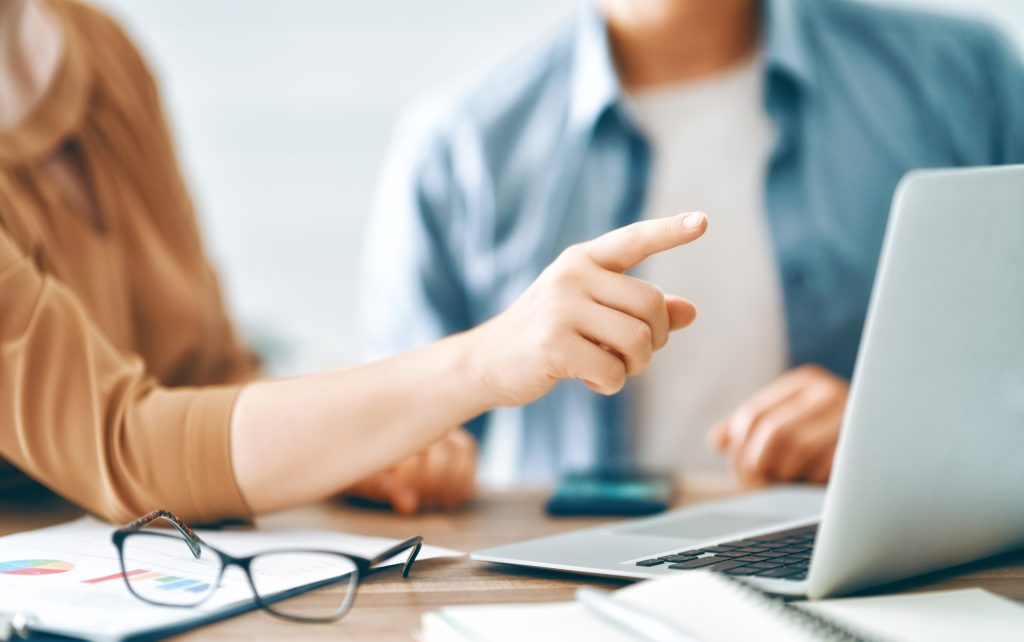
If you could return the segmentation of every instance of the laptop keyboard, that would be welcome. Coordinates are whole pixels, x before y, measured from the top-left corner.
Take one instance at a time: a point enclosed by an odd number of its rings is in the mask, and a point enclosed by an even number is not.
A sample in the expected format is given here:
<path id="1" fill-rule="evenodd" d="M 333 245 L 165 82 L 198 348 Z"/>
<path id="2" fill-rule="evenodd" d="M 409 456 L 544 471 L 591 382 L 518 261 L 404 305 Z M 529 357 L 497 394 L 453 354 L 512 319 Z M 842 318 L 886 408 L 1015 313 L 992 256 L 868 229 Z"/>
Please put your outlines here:
<path id="1" fill-rule="evenodd" d="M 729 542 L 706 548 L 685 550 L 678 553 L 640 561 L 635 564 L 642 567 L 652 567 L 667 564 L 667 568 L 675 570 L 687 570 L 698 569 L 715 571 L 737 576 L 753 576 L 778 579 L 801 580 L 806 578 L 817 529 L 817 524 Z"/>

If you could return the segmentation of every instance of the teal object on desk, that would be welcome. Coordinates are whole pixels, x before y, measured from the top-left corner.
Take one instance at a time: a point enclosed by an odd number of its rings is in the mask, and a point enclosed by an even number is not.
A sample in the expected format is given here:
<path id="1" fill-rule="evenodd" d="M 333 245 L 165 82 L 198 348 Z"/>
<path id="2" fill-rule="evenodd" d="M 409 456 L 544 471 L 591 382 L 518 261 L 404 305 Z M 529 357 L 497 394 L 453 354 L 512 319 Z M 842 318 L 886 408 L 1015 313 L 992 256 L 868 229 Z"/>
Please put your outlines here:
<path id="1" fill-rule="evenodd" d="M 591 473 L 576 473 L 566 476 L 559 484 L 546 506 L 548 514 L 559 516 L 582 515 L 617 515 L 632 516 L 653 514 L 669 509 L 674 499 L 674 482 L 671 476 L 630 471 L 600 471 Z"/>

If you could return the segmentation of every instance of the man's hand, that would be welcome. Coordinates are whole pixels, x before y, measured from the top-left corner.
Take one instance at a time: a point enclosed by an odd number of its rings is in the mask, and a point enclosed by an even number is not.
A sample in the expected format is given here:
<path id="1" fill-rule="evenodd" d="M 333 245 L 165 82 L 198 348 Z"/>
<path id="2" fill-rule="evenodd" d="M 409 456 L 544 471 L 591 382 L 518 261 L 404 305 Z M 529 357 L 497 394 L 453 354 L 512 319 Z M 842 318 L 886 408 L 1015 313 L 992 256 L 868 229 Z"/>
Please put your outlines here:
<path id="1" fill-rule="evenodd" d="M 826 483 L 831 471 L 833 455 L 848 395 L 849 383 L 818 366 L 806 365 L 790 371 L 758 392 L 726 419 L 712 429 L 708 436 L 710 445 L 729 454 L 740 479 L 745 485 L 758 486 L 773 482 L 803 480 L 819 483 Z"/>
<path id="2" fill-rule="evenodd" d="M 566 249 L 506 311 L 469 333 L 474 337 L 475 371 L 493 396 L 492 406 L 527 404 L 548 392 L 560 378 L 578 378 L 596 392 L 608 395 L 621 391 L 627 377 L 643 373 L 654 351 L 667 344 L 669 331 L 688 326 L 696 317 L 696 308 L 686 299 L 664 294 L 656 285 L 623 274 L 652 254 L 665 251 L 699 238 L 707 227 L 707 217 L 700 212 L 635 223 Z"/>
<path id="3" fill-rule="evenodd" d="M 387 470 L 376 474 L 349 488 L 344 494 L 376 502 L 390 504 L 399 514 L 411 514 L 425 510 L 454 510 L 463 506 L 472 498 L 475 484 L 477 457 L 476 440 L 464 429 L 458 428 L 419 453 L 409 457 Z"/>

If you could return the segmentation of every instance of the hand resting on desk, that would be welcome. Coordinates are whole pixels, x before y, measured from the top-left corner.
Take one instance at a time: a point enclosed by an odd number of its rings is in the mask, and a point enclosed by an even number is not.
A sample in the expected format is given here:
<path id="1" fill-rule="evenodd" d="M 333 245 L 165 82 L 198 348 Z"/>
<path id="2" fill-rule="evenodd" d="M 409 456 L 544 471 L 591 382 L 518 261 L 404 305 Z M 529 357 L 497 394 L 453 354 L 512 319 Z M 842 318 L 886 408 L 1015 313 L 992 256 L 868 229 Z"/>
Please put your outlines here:
<path id="1" fill-rule="evenodd" d="M 804 481 L 827 483 L 831 471 L 833 456 L 849 391 L 848 382 L 817 365 L 804 365 L 788 372 L 755 394 L 729 417 L 713 428 L 708 435 L 711 446 L 728 454 L 741 481 L 747 486 L 758 486 L 773 482 Z"/>
<path id="2" fill-rule="evenodd" d="M 405 515 L 427 510 L 455 510 L 465 505 L 472 498 L 475 488 L 477 461 L 477 446 L 475 438 L 462 427 L 449 433 L 420 452 L 410 456 L 388 469 L 361 481 L 346 491 L 347 496 L 359 498 L 391 506 L 397 513 Z"/>

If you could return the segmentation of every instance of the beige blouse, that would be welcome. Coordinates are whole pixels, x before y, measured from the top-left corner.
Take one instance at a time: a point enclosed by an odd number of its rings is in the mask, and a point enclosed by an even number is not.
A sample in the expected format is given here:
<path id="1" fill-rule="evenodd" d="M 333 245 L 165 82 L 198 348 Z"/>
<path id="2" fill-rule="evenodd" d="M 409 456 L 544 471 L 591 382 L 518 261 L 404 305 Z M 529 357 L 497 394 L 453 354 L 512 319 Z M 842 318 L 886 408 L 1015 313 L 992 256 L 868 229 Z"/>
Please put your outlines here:
<path id="1" fill-rule="evenodd" d="M 0 494 L 17 492 L 17 477 L 28 476 L 99 516 L 120 522 L 157 508 L 167 508 L 187 520 L 206 522 L 249 515 L 234 478 L 230 455 L 230 416 L 240 383 L 257 375 L 257 363 L 240 343 L 226 315 L 215 275 L 205 256 L 187 191 L 178 168 L 154 83 L 138 52 L 118 26 L 94 9 L 68 0 L 52 0 L 48 6 L 63 21 L 65 46 L 58 74 L 42 100 L 20 127 L 0 134 Z M 51 167 L 56 155 L 78 162 L 93 209 L 87 216 Z"/>

